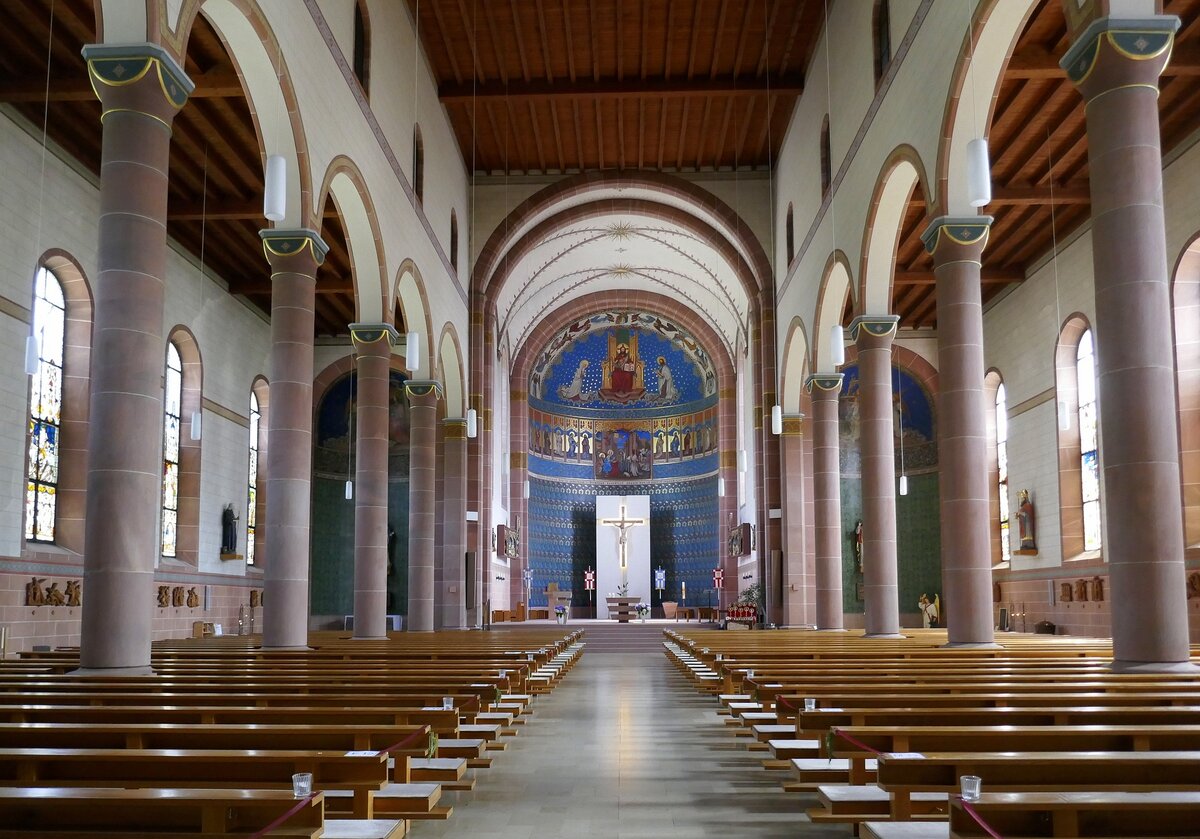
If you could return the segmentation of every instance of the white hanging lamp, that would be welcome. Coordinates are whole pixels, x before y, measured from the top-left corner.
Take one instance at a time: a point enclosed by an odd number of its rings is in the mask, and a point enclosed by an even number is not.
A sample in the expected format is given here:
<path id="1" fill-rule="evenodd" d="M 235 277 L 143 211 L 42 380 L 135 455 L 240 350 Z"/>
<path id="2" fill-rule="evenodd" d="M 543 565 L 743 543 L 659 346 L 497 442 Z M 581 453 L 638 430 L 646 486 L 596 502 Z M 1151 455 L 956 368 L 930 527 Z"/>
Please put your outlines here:
<path id="1" fill-rule="evenodd" d="M 980 208 L 990 203 L 992 199 L 992 189 L 988 143 L 987 138 L 976 138 L 969 142 L 967 148 L 967 186 L 968 202 L 972 207 Z"/>
<path id="2" fill-rule="evenodd" d="M 420 337 L 418 332 L 408 332 L 406 336 L 405 359 L 405 367 L 410 372 L 414 372 L 418 370 L 420 366 L 420 360 L 419 343 Z"/>
<path id="3" fill-rule="evenodd" d="M 285 157 L 281 155 L 275 154 L 269 156 L 267 160 L 264 195 L 264 214 L 267 219 L 274 222 L 282 222 L 286 215 L 287 175 L 287 163 Z"/>
<path id="4" fill-rule="evenodd" d="M 770 416 L 772 434 L 778 436 L 782 434 L 783 426 L 782 407 L 778 404 L 772 405 Z"/>
<path id="5" fill-rule="evenodd" d="M 478 431 L 478 423 L 476 410 L 472 408 L 466 412 L 466 431 L 467 437 L 473 439 L 477 437 Z"/>
<path id="6" fill-rule="evenodd" d="M 832 365 L 836 368 L 842 366 L 845 362 L 845 340 L 843 327 L 839 324 L 835 324 L 830 331 L 830 357 Z"/>

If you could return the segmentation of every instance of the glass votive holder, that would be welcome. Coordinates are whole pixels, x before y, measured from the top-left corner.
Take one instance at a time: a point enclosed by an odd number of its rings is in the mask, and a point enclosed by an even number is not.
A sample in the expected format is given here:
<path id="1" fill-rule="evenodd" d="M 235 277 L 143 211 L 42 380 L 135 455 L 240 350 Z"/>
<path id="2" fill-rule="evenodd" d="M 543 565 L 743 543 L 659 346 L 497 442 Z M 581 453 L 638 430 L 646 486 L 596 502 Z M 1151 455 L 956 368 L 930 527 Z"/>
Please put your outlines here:
<path id="1" fill-rule="evenodd" d="M 503 680 L 507 680 L 507 670 L 502 668 L 499 672 L 499 679 Z"/>
<path id="2" fill-rule="evenodd" d="M 312 794 L 313 778 L 312 773 L 305 772 L 303 773 L 297 773 L 292 775 L 293 792 L 294 797 L 299 798 L 306 798 Z"/>
<path id="3" fill-rule="evenodd" d="M 960 790 L 962 799 L 966 801 L 975 801 L 979 799 L 981 794 L 981 780 L 980 776 L 972 775 L 965 775 L 960 777 Z"/>
<path id="4" fill-rule="evenodd" d="M 442 706 L 444 710 L 454 710 L 454 700 L 452 696 L 442 696 Z"/>
<path id="5" fill-rule="evenodd" d="M 749 668 L 746 672 L 746 678 L 749 679 L 753 679 L 754 677 L 754 670 Z"/>
<path id="6" fill-rule="evenodd" d="M 804 710 L 807 712 L 811 712 L 817 710 L 817 699 L 810 697 L 805 697 L 804 700 Z"/>

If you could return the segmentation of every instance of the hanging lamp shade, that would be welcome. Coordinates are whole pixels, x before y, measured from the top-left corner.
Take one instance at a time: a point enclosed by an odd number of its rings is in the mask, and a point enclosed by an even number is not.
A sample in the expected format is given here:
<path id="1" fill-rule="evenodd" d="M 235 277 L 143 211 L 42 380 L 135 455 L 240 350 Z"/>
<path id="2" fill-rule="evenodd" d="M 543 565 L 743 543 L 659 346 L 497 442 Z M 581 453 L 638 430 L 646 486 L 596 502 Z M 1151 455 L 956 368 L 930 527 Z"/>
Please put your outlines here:
<path id="1" fill-rule="evenodd" d="M 525 480 L 523 483 L 523 497 L 527 499 L 530 497 L 531 491 L 531 485 L 529 480 Z"/>
<path id="2" fill-rule="evenodd" d="M 466 429 L 467 437 L 472 439 L 477 437 L 478 429 L 477 411 L 473 408 L 467 410 L 466 417 Z"/>
<path id="3" fill-rule="evenodd" d="M 345 500 L 352 500 L 354 492 L 353 485 L 353 480 L 348 479 L 345 483 Z"/>
<path id="4" fill-rule="evenodd" d="M 267 161 L 264 197 L 264 214 L 267 219 L 276 222 L 282 222 L 286 216 L 287 176 L 286 159 L 281 155 L 270 155 Z"/>
<path id="5" fill-rule="evenodd" d="M 1070 429 L 1070 408 L 1066 400 L 1061 399 L 1057 401 L 1058 417 L 1059 430 L 1065 431 Z"/>
<path id="6" fill-rule="evenodd" d="M 772 434 L 778 436 L 782 434 L 782 407 L 777 404 L 772 406 L 771 411 L 771 428 Z"/>
<path id="7" fill-rule="evenodd" d="M 721 476 L 718 480 L 718 485 L 717 485 L 719 497 L 724 497 L 726 494 L 726 490 L 725 479 Z"/>
<path id="8" fill-rule="evenodd" d="M 38 339 L 36 335 L 32 334 L 27 337 L 25 352 L 24 370 L 27 375 L 32 376 L 36 375 L 39 369 L 40 361 L 40 349 Z"/>
<path id="9" fill-rule="evenodd" d="M 202 415 L 202 411 L 195 411 L 191 413 L 190 432 L 190 437 L 192 441 L 198 441 L 201 439 Z"/>
<path id="10" fill-rule="evenodd" d="M 406 369 L 411 372 L 415 371 L 419 369 L 419 333 L 415 332 L 406 333 L 405 362 Z"/>
<path id="11" fill-rule="evenodd" d="M 988 144 L 987 140 L 982 137 L 969 141 L 967 148 L 967 186 L 968 200 L 971 206 L 977 208 L 982 207 L 990 203 L 992 199 L 992 190 Z"/>
<path id="12" fill-rule="evenodd" d="M 908 482 L 907 475 L 902 474 L 899 479 L 899 496 L 905 496 L 908 494 Z"/>
<path id="13" fill-rule="evenodd" d="M 839 367 L 845 363 L 845 353 L 844 332 L 843 327 L 839 324 L 832 327 L 830 333 L 830 359 L 834 367 Z"/>

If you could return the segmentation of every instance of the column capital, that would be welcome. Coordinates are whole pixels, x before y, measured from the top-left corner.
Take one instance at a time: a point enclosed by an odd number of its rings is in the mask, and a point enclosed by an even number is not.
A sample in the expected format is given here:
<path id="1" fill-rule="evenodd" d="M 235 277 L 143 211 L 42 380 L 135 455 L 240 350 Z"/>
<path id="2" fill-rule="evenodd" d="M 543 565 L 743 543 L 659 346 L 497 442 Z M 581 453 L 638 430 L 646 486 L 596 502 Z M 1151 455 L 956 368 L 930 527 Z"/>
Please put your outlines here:
<path id="1" fill-rule="evenodd" d="M 465 441 L 467 438 L 467 420 L 463 417 L 451 417 L 442 419 L 443 433 L 445 440 L 461 440 Z"/>
<path id="2" fill-rule="evenodd" d="M 899 319 L 898 315 L 887 314 L 889 315 L 862 315 L 855 318 L 850 324 L 849 331 L 851 339 L 857 343 L 861 340 L 874 340 L 889 343 L 896 333 Z"/>
<path id="3" fill-rule="evenodd" d="M 430 400 L 435 401 L 443 396 L 443 389 L 441 383 L 435 380 L 408 380 L 405 384 L 405 391 L 410 400 L 415 399 Z"/>
<path id="4" fill-rule="evenodd" d="M 921 237 L 927 252 L 934 256 L 935 263 L 939 264 L 952 261 L 979 261 L 987 243 L 993 218 L 989 216 L 960 217 L 950 216 L 941 216 L 932 220 Z"/>
<path id="5" fill-rule="evenodd" d="M 94 92 L 103 105 L 102 123 L 109 113 L 120 111 L 143 113 L 169 126 L 175 114 L 185 103 L 196 86 L 172 55 L 159 45 L 148 43 L 128 44 L 86 44 L 81 51 L 88 67 L 89 78 Z"/>
<path id="6" fill-rule="evenodd" d="M 399 338 L 399 333 L 392 325 L 385 323 L 350 323 L 349 330 L 356 352 L 373 351 L 389 354 Z"/>
<path id="7" fill-rule="evenodd" d="M 806 416 L 802 413 L 796 413 L 794 414 L 784 414 L 782 420 L 782 432 L 781 436 L 792 436 L 803 437 L 803 422 Z"/>
<path id="8" fill-rule="evenodd" d="M 816 398 L 832 395 L 839 395 L 842 387 L 844 375 L 840 372 L 827 374 L 813 374 L 808 376 L 805 382 L 805 389 Z"/>
<path id="9" fill-rule="evenodd" d="M 273 266 L 280 260 L 295 258 L 304 255 L 311 259 L 319 267 L 324 261 L 329 248 L 317 232 L 306 228 L 295 229 L 263 229 L 259 234 L 262 241 L 266 260 Z"/>
<path id="10" fill-rule="evenodd" d="M 1180 25 L 1180 19 L 1172 14 L 1135 19 L 1104 17 L 1094 20 L 1073 43 L 1059 63 L 1084 96 L 1085 103 L 1104 93 L 1117 88 L 1143 86 L 1157 90 L 1159 76 L 1169 61 L 1175 34 Z"/>

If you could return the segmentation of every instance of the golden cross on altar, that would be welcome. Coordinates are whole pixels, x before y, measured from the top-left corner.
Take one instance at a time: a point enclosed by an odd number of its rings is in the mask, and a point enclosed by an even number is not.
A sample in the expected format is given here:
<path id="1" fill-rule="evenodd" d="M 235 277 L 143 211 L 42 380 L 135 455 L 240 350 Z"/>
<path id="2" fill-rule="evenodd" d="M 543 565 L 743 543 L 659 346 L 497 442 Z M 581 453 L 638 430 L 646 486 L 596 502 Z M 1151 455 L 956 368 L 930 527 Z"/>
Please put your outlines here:
<path id="1" fill-rule="evenodd" d="M 623 499 L 619 505 L 619 518 L 603 518 L 599 520 L 599 524 L 616 528 L 618 535 L 618 545 L 623 584 L 627 567 L 628 532 L 632 527 L 646 525 L 650 522 L 647 518 L 635 518 L 627 517 L 627 505 Z"/>

